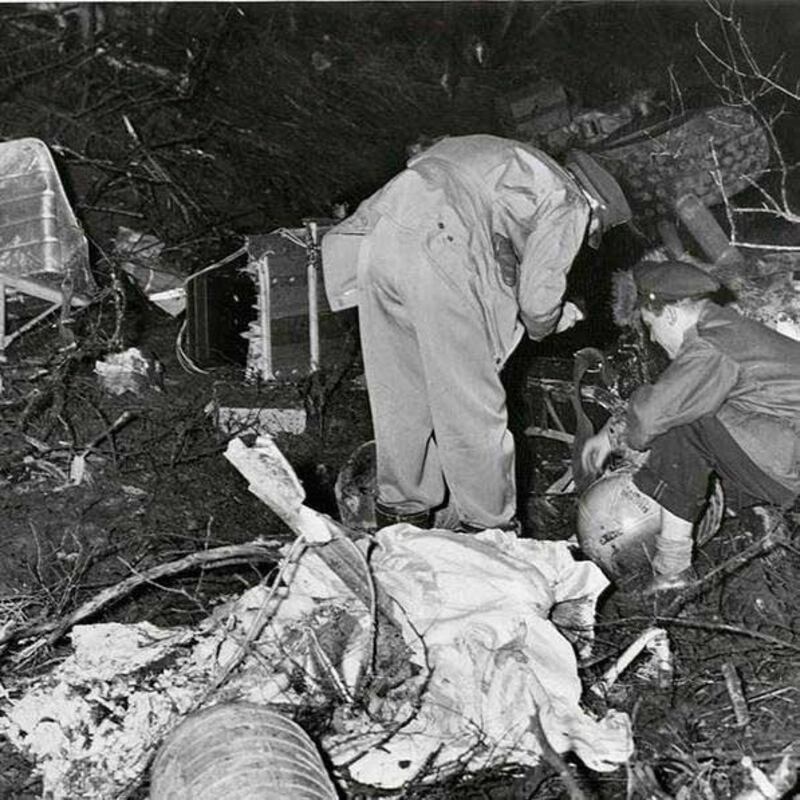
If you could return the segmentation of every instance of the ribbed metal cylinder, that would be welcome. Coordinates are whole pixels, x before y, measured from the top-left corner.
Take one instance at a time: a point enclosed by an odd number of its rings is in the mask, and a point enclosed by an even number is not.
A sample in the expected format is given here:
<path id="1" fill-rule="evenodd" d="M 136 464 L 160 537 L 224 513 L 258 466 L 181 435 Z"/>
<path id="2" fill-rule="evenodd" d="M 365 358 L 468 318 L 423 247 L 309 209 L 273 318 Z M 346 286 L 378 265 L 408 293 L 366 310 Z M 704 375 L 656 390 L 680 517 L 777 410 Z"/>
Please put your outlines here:
<path id="1" fill-rule="evenodd" d="M 315 746 L 306 733 L 293 721 L 265 707 L 248 703 L 225 703 L 190 715 L 171 732 L 162 745 L 152 766 L 150 800 L 336 800 L 338 795 Z"/>

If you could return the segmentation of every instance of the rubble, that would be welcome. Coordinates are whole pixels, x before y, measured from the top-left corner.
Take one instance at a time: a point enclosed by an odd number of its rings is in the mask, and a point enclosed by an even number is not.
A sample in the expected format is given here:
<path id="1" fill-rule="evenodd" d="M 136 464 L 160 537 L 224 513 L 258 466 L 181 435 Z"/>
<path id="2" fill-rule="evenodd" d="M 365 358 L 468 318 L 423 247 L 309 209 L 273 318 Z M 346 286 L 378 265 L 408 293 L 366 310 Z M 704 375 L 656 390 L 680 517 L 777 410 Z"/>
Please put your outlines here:
<path id="1" fill-rule="evenodd" d="M 95 372 L 103 389 L 114 395 L 121 395 L 129 392 L 140 394 L 148 388 L 161 389 L 161 365 L 153 356 L 146 357 L 139 348 L 133 347 L 118 353 L 110 353 L 95 363 Z"/>
<path id="2" fill-rule="evenodd" d="M 372 654 L 376 642 L 385 649 L 386 631 L 375 640 L 374 626 L 381 623 L 373 603 L 365 603 L 316 553 L 326 547 L 286 546 L 281 582 L 252 588 L 192 628 L 160 629 L 148 623 L 76 626 L 71 635 L 73 655 L 32 683 L 19 698 L 6 698 L 0 727 L 13 743 L 35 760 L 50 797 L 91 799 L 112 796 L 139 775 L 160 741 L 184 715 L 212 701 L 234 700 L 310 709 L 337 696 L 339 708 L 332 730 L 321 734 L 321 746 L 335 766 L 348 767 L 338 778 L 395 790 L 424 768 L 458 766 L 474 771 L 496 764 L 535 765 L 542 750 L 529 720 L 536 715 L 550 747 L 561 753 L 573 750 L 592 770 L 614 770 L 631 756 L 633 744 L 627 714 L 611 711 L 599 720 L 580 709 L 582 685 L 577 673 L 578 657 L 590 654 L 595 603 L 608 582 L 592 562 L 575 562 L 567 543 L 524 541 L 509 532 L 487 531 L 472 538 L 400 525 L 379 531 L 369 562 L 374 589 L 386 598 L 403 636 L 390 653 Z M 277 512 L 321 544 L 325 538 L 314 533 L 326 521 L 305 506 L 277 451 L 262 449 L 230 456 Z M 396 674 L 400 658 L 408 665 L 405 678 L 387 687 L 384 675 L 374 671 L 373 658 L 393 662 Z M 346 543 L 367 564 L 366 540 Z M 302 686 L 293 679 L 299 669 L 305 677 Z"/>
<path id="3" fill-rule="evenodd" d="M 160 258 L 165 244 L 153 235 L 139 232 L 124 226 L 120 226 L 114 241 L 115 252 L 120 262 L 120 268 L 131 276 L 150 301 L 170 315 L 176 317 L 186 309 L 186 293 L 183 283 L 183 278 L 165 269 Z"/>

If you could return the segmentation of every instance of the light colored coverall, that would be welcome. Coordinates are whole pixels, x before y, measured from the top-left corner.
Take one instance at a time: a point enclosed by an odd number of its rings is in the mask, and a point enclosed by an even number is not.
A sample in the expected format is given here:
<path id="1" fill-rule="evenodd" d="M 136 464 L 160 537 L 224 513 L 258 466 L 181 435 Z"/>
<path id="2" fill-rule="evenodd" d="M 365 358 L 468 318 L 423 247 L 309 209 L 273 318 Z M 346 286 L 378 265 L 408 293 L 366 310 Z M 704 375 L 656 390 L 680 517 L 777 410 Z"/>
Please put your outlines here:
<path id="1" fill-rule="evenodd" d="M 359 260 L 358 289 L 361 339 L 377 449 L 378 500 L 396 513 L 407 514 L 440 507 L 447 498 L 462 522 L 479 528 L 507 525 L 516 514 L 513 437 L 508 429 L 506 399 L 499 372 L 526 330 L 531 338 L 541 340 L 556 328 L 561 312 L 567 273 L 582 244 L 590 219 L 590 205 L 575 180 L 547 155 L 527 145 L 485 134 L 444 139 L 411 160 L 406 169 L 361 205 L 354 216 L 370 219 L 373 225 Z"/>

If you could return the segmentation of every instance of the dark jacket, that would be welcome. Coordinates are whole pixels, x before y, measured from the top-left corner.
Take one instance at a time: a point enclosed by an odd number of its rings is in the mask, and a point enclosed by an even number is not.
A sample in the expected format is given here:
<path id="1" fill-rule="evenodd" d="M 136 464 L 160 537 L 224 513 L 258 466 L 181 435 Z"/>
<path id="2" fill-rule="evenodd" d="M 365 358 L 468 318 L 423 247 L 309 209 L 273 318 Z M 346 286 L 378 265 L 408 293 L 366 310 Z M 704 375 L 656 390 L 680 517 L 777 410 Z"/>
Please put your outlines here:
<path id="1" fill-rule="evenodd" d="M 637 449 L 646 450 L 653 438 L 676 426 L 692 422 L 705 415 L 714 414 L 759 468 L 796 494 L 800 493 L 800 343 L 734 311 L 708 302 L 695 327 L 688 332 L 676 357 L 655 384 L 639 388 L 631 397 L 627 418 L 628 444 Z"/>

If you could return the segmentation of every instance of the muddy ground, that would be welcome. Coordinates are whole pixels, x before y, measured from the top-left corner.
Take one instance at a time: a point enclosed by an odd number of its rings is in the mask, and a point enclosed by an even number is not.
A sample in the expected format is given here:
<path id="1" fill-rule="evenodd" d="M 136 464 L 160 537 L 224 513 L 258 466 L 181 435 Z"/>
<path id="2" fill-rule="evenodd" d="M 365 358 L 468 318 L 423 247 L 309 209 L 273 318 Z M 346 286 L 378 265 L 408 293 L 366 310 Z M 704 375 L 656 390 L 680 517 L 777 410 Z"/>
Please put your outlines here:
<path id="1" fill-rule="evenodd" d="M 93 269 L 101 291 L 95 303 L 77 314 L 69 335 L 54 322 L 42 323 L 12 344 L 0 369 L 0 609 L 4 626 L 55 623 L 100 591 L 150 567 L 219 545 L 290 536 L 283 524 L 249 493 L 244 480 L 222 456 L 228 437 L 216 428 L 206 408 L 211 400 L 306 409 L 310 413 L 305 434 L 278 436 L 279 444 L 304 482 L 309 504 L 335 516 L 334 481 L 351 450 L 371 436 L 368 404 L 357 357 L 323 365 L 322 381 L 298 380 L 278 385 L 245 383 L 242 364 L 209 365 L 204 373 L 185 371 L 174 351 L 180 323 L 151 306 L 133 284 L 126 283 L 121 314 L 111 241 L 121 224 L 154 234 L 167 244 L 165 264 L 185 276 L 239 246 L 242 234 L 263 233 L 309 216 L 328 217 L 335 203 L 354 204 L 401 168 L 406 146 L 424 133 L 504 132 L 493 103 L 498 94 L 540 77 L 557 77 L 598 107 L 643 86 L 656 86 L 667 99 L 677 84 L 688 97 L 711 97 L 717 91 L 696 67 L 695 27 L 714 29 L 703 4 L 524 4 L 514 11 L 486 4 L 273 4 L 208 4 L 117 5 L 85 19 L 29 6 L 2 6 L 1 138 L 39 137 L 53 148 L 72 201 L 91 242 Z M 660 691 L 629 673 L 606 701 L 632 715 L 637 749 L 631 767 L 602 777 L 571 765 L 587 797 L 732 798 L 752 784 L 743 755 L 769 773 L 787 753 L 799 755 L 800 642 L 796 585 L 800 554 L 793 539 L 750 562 L 666 619 L 662 608 L 610 591 L 599 611 L 596 659 L 585 668 L 587 681 L 599 674 L 635 635 L 658 619 L 670 632 L 675 654 L 675 679 Z M 244 561 L 148 584 L 92 617 L 92 621 L 149 621 L 165 627 L 200 620 L 220 600 L 267 577 L 275 564 Z M 587 343 L 612 348 L 618 332 L 610 324 L 607 275 L 612 267 L 630 265 L 642 252 L 642 243 L 616 237 L 595 262 L 580 265 L 573 278 L 592 303 L 592 321 L 562 341 L 521 351 L 508 371 L 514 414 L 524 422 L 524 379 L 534 358 L 555 358 L 568 374 L 570 353 Z M 567 789 L 551 768 L 524 774 L 515 771 L 408 791 L 406 797 L 564 797 Z M 538 442 L 530 455 L 519 442 L 530 470 L 520 481 L 527 535 L 565 539 L 573 533 L 574 497 L 543 507 L 529 491 L 565 455 Z M 116 396 L 104 391 L 93 372 L 96 358 L 135 345 L 161 365 L 136 391 Z M 756 517 L 726 517 L 721 531 L 696 557 L 702 573 L 752 545 L 763 535 Z M 778 55 L 800 24 L 787 5 L 744 8 L 754 43 Z M 69 650 L 65 636 L 24 657 L 24 640 L 3 652 L 3 685 L 7 688 L 51 666 Z M 39 797 L 38 780 L 22 757 L 4 747 L 0 767 L 0 798 Z M 72 460 L 126 411 L 131 420 L 91 450 L 81 485 L 68 485 Z M 722 670 L 733 667 L 742 682 L 750 720 L 737 719 Z M 752 230 L 783 243 L 796 241 L 796 231 L 756 221 Z M 488 64 L 476 64 L 470 55 L 476 34 L 490 44 Z M 795 51 L 788 47 L 787 74 L 798 75 Z M 34 313 L 21 309 L 16 325 Z M 796 533 L 797 514 L 786 519 Z"/>

